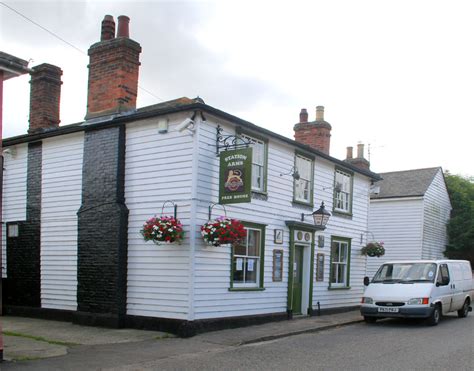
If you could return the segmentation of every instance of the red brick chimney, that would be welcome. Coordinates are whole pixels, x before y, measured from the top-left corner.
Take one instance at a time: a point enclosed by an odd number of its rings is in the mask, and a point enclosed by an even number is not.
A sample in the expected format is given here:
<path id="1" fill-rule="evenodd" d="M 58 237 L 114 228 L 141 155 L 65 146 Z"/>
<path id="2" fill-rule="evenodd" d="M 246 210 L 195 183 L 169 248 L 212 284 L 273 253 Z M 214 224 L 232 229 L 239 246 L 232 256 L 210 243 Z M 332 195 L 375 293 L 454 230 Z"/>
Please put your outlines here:
<path id="1" fill-rule="evenodd" d="M 357 146 L 357 157 L 355 158 L 352 157 L 352 147 L 347 147 L 347 155 L 345 160 L 344 161 L 349 163 L 352 165 L 362 169 L 368 170 L 370 169 L 370 165 L 369 161 L 364 158 L 364 144 L 359 143 Z"/>
<path id="2" fill-rule="evenodd" d="M 29 126 L 28 133 L 32 134 L 57 129 L 60 122 L 60 94 L 62 82 L 61 79 L 62 71 L 59 67 L 49 64 L 42 64 L 33 68 L 30 73 L 31 77 L 30 84 L 31 84 L 30 93 L 30 105 Z"/>
<path id="3" fill-rule="evenodd" d="M 112 16 L 106 15 L 102 23 L 100 42 L 93 44 L 88 51 L 90 57 L 87 108 L 86 120 L 102 116 L 126 112 L 135 110 L 136 106 L 139 68 L 140 64 L 139 57 L 141 50 L 140 44 L 129 38 L 129 18 L 125 16 L 119 16 L 117 37 L 115 37 L 115 23 Z"/>
<path id="4" fill-rule="evenodd" d="M 312 122 L 307 122 L 308 115 L 306 109 L 302 109 L 300 113 L 300 122 L 293 127 L 295 132 L 294 136 L 296 141 L 307 145 L 329 155 L 330 148 L 331 126 L 328 122 L 324 121 L 324 106 L 316 106 L 316 120 Z"/>

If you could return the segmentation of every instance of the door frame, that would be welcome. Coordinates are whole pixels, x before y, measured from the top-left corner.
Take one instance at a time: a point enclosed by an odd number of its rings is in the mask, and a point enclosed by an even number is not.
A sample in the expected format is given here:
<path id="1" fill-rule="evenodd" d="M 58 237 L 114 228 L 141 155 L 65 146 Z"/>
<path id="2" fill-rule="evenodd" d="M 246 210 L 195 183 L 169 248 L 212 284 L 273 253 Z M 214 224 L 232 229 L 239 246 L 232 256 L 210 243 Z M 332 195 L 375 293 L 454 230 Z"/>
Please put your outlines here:
<path id="1" fill-rule="evenodd" d="M 293 265 L 293 271 L 292 304 L 293 314 L 304 314 L 304 307 L 303 302 L 306 301 L 304 297 L 304 285 L 306 277 L 305 276 L 306 271 L 305 266 L 306 266 L 305 253 L 307 246 L 300 244 L 294 244 Z M 301 282 L 299 288 L 299 290 L 295 288 L 295 269 L 294 271 L 295 264 L 299 259 L 299 253 L 301 258 L 300 265 L 298 268 L 300 271 Z M 299 298 L 299 303 L 295 302 L 295 298 Z M 298 296 L 297 291 L 300 291 Z M 299 312 L 297 309 L 299 306 Z"/>
<path id="2" fill-rule="evenodd" d="M 288 282 L 287 305 L 287 313 L 289 318 L 293 318 L 293 266 L 295 251 L 295 245 L 300 245 L 304 246 L 303 255 L 303 268 L 306 268 L 306 273 L 303 269 L 302 296 L 302 314 L 307 314 L 312 315 L 313 287 L 315 244 L 315 232 L 323 230 L 326 228 L 317 227 L 313 225 L 301 222 L 291 221 L 287 221 L 285 222 L 289 229 L 289 247 L 288 270 Z M 309 241 L 305 241 L 304 237 L 307 232 L 310 237 Z M 298 238 L 298 232 L 302 233 L 303 239 Z M 303 304 L 307 304 L 307 308 L 303 308 Z"/>

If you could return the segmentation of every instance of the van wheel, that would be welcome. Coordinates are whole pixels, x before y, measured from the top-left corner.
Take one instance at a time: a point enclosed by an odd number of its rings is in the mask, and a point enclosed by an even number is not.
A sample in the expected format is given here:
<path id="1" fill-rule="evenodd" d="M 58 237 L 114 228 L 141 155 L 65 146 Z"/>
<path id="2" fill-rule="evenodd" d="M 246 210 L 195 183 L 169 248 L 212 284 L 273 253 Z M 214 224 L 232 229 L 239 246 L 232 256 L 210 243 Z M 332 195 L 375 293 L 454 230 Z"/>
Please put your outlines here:
<path id="1" fill-rule="evenodd" d="M 364 321 L 367 323 L 371 324 L 376 322 L 377 320 L 377 318 L 376 317 L 364 316 Z"/>
<path id="2" fill-rule="evenodd" d="M 467 298 L 464 303 L 462 308 L 461 309 L 457 311 L 458 315 L 459 318 L 463 318 L 467 316 L 469 311 L 469 301 Z"/>
<path id="3" fill-rule="evenodd" d="M 439 323 L 441 316 L 441 307 L 438 303 L 434 308 L 434 309 L 430 317 L 428 317 L 427 321 L 426 321 L 428 325 L 433 326 L 439 325 L 437 324 Z"/>

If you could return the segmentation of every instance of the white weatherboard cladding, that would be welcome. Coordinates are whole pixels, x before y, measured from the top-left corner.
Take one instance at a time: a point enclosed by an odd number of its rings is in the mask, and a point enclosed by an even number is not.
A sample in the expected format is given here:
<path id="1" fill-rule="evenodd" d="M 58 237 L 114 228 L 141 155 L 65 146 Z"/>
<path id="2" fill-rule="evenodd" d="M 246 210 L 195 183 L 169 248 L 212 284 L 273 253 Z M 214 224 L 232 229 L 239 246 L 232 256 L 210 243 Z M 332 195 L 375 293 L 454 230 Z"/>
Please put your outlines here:
<path id="1" fill-rule="evenodd" d="M 348 307 L 359 305 L 363 290 L 363 278 L 365 274 L 365 257 L 361 255 L 360 251 L 367 238 L 370 179 L 356 173 L 353 176 L 353 189 L 352 216 L 350 217 L 333 212 L 333 188 L 335 167 L 331 162 L 323 160 L 317 160 L 315 170 L 315 207 L 320 205 L 320 200 L 324 199 L 326 208 L 332 215 L 329 220 L 326 230 L 316 233 L 316 239 L 314 269 L 316 274 L 316 254 L 324 253 L 324 281 L 313 281 L 313 308 L 317 308 L 318 301 L 321 309 Z M 331 237 L 339 237 L 350 239 L 351 247 L 349 289 L 329 289 L 331 246 Z M 317 247 L 317 237 L 320 235 L 324 236 L 324 248 Z"/>
<path id="2" fill-rule="evenodd" d="M 287 306 L 289 239 L 289 232 L 284 220 L 300 221 L 301 213 L 310 213 L 324 201 L 328 210 L 332 210 L 332 191 L 335 167 L 333 163 L 317 158 L 315 164 L 314 208 L 293 206 L 293 178 L 287 174 L 294 164 L 295 149 L 290 145 L 270 139 L 268 145 L 268 200 L 253 198 L 251 203 L 225 205 L 226 216 L 248 222 L 266 224 L 264 268 L 264 291 L 229 291 L 230 283 L 230 264 L 231 254 L 230 247 L 208 247 L 203 244 L 201 236 L 197 236 L 198 245 L 196 249 L 194 291 L 195 319 L 201 319 L 286 312 Z M 362 176 L 355 175 L 354 184 L 354 193 L 356 197 L 353 206 L 353 215 L 352 219 L 336 217 L 332 218 L 326 231 L 326 247 L 318 250 L 326 252 L 325 282 L 313 282 L 313 307 L 318 300 L 323 308 L 358 305 L 363 289 L 362 281 L 365 271 L 365 258 L 360 255 L 360 236 L 367 228 L 368 196 L 369 180 Z M 208 207 L 210 202 L 216 202 L 218 197 L 219 164 L 215 146 L 216 124 L 210 118 L 200 126 L 200 155 L 198 181 L 198 196 L 197 221 L 200 226 L 208 220 Z M 329 243 L 331 234 L 353 239 L 351 271 L 355 278 L 352 290 L 328 291 L 329 257 Z M 273 249 L 284 249 L 283 277 L 283 282 L 272 282 L 273 256 Z M 284 229 L 284 244 L 275 244 L 273 240 L 274 229 Z M 220 122 L 225 134 L 236 134 L 233 126 Z M 213 208 L 212 219 L 224 214 L 223 207 L 218 205 Z M 306 222 L 312 223 L 311 217 L 307 217 Z"/>
<path id="3" fill-rule="evenodd" d="M 7 147 L 3 150 L 9 149 L 9 153 L 5 153 L 4 158 L 3 191 L 2 222 L 16 221 L 22 221 L 26 220 L 26 198 L 27 176 L 27 164 L 28 148 L 26 144 Z"/>
<path id="4" fill-rule="evenodd" d="M 423 201 L 423 198 L 413 199 L 402 199 L 388 199 L 372 200 L 370 204 L 369 225 L 369 229 L 376 241 L 384 241 L 385 255 L 379 258 L 375 257 L 367 258 L 367 276 L 372 277 L 382 263 L 389 260 L 409 260 L 422 258 Z"/>
<path id="5" fill-rule="evenodd" d="M 175 127 L 187 116 L 177 115 L 170 121 L 168 133 L 158 134 L 158 119 L 150 119 L 128 124 L 126 130 L 125 192 L 126 204 L 129 210 L 128 243 L 127 304 L 127 314 L 143 316 L 180 319 L 188 319 L 189 305 L 189 236 L 187 235 L 182 245 L 156 245 L 151 242 L 145 242 L 139 232 L 146 220 L 155 215 L 161 215 L 164 202 L 170 200 L 179 206 L 177 216 L 182 223 L 186 234 L 190 229 L 191 191 L 192 178 L 193 138 L 188 131 L 178 132 Z M 172 205 L 167 203 L 163 211 L 165 215 L 173 215 Z"/>
<path id="6" fill-rule="evenodd" d="M 423 242 L 422 259 L 444 259 L 443 253 L 446 249 L 448 241 L 447 231 L 446 227 L 450 217 L 451 205 L 441 169 L 439 169 L 432 182 L 428 188 L 424 196 Z"/>
<path id="7" fill-rule="evenodd" d="M 41 306 L 45 308 L 71 310 L 76 310 L 77 306 L 77 212 L 81 204 L 83 151 L 84 137 L 83 132 L 74 134 L 66 135 L 44 140 L 42 146 L 41 226 Z"/>
<path id="8" fill-rule="evenodd" d="M 2 239 L 1 243 L 2 249 L 2 277 L 7 277 L 6 236 L 6 223 L 14 221 L 22 221 L 26 220 L 26 196 L 27 174 L 27 162 L 28 148 L 26 144 L 21 145 L 17 145 L 4 148 L 4 150 L 9 149 L 8 153 L 4 153 L 3 192 L 2 219 Z"/>

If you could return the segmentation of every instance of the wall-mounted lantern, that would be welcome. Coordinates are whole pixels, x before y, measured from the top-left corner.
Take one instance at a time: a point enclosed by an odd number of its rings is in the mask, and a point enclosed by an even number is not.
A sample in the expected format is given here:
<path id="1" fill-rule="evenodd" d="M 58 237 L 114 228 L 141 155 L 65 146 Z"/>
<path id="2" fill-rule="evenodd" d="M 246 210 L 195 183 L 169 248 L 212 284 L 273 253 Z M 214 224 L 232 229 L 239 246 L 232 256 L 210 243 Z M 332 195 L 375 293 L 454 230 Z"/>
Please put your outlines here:
<path id="1" fill-rule="evenodd" d="M 301 214 L 301 221 L 304 221 L 304 216 L 307 215 L 312 215 L 314 222 L 315 226 L 321 227 L 325 227 L 331 215 L 325 208 L 324 203 L 325 202 L 322 202 L 320 208 L 312 213 L 313 214 Z"/>

